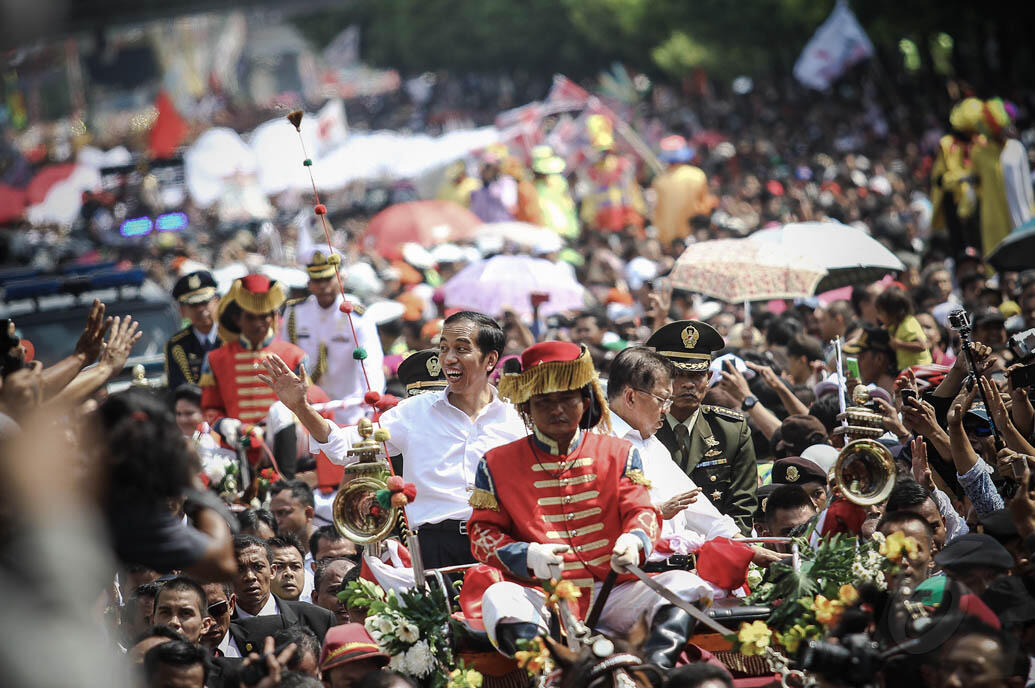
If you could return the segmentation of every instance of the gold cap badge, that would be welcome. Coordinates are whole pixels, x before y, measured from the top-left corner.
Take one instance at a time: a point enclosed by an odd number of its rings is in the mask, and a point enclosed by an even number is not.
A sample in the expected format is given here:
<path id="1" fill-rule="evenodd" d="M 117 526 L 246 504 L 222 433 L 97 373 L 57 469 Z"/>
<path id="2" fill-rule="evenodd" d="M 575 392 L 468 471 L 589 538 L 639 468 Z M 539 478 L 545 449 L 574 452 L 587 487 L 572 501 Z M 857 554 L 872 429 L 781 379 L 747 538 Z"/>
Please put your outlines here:
<path id="1" fill-rule="evenodd" d="M 693 349 L 698 341 L 700 336 L 698 330 L 692 326 L 687 326 L 681 333 L 681 338 L 684 345 L 687 349 Z"/>
<path id="2" fill-rule="evenodd" d="M 441 365 L 438 356 L 430 356 L 426 362 L 426 367 L 429 374 L 433 377 L 437 377 L 441 371 Z"/>
<path id="3" fill-rule="evenodd" d="M 200 279 L 198 275 L 191 275 L 188 280 L 188 289 L 195 290 L 200 288 L 201 284 Z"/>
<path id="4" fill-rule="evenodd" d="M 800 476 L 798 469 L 794 466 L 788 466 L 786 473 L 786 479 L 791 482 L 796 482 Z"/>

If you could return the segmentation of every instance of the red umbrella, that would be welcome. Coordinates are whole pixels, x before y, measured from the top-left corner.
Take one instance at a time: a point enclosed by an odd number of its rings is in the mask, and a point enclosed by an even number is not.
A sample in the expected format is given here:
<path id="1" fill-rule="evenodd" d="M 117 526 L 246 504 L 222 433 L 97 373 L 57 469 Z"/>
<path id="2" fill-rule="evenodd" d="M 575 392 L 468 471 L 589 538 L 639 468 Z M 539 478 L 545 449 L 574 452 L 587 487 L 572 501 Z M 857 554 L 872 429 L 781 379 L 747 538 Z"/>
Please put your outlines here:
<path id="1" fill-rule="evenodd" d="M 0 223 L 17 220 L 22 217 L 26 204 L 26 195 L 24 191 L 4 184 L 0 184 Z"/>
<path id="2" fill-rule="evenodd" d="M 368 225 L 365 235 L 367 241 L 372 241 L 374 249 L 381 255 L 390 259 L 402 258 L 401 248 L 404 243 L 415 242 L 426 247 L 457 240 L 474 238 L 482 221 L 471 211 L 453 202 L 429 200 L 403 203 L 390 206 L 376 215 Z"/>
<path id="3" fill-rule="evenodd" d="M 54 185 L 70 177 L 77 166 L 73 163 L 61 163 L 47 166 L 40 170 L 31 181 L 27 189 L 28 205 L 36 205 L 43 202 L 47 194 Z"/>

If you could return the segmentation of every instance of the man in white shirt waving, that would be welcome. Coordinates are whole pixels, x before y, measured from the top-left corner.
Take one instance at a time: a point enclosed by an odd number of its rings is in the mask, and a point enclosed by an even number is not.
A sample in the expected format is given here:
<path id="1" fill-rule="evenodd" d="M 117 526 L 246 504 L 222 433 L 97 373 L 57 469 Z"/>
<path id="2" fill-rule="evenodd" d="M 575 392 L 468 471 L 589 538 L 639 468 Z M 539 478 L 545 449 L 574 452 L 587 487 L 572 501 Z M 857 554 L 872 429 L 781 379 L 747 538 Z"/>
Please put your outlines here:
<path id="1" fill-rule="evenodd" d="M 612 412 L 613 434 L 630 442 L 639 450 L 645 475 L 650 482 L 650 498 L 663 515 L 663 535 L 677 535 L 692 531 L 705 540 L 720 536 L 735 537 L 741 533 L 731 518 L 720 513 L 688 476 L 674 463 L 668 450 L 654 435 L 664 421 L 664 416 L 670 407 L 672 391 L 671 366 L 665 358 L 645 347 L 632 347 L 622 351 L 612 362 L 608 382 L 608 403 Z"/>
<path id="2" fill-rule="evenodd" d="M 478 463 L 487 451 L 527 435 L 527 429 L 512 405 L 500 400 L 489 378 L 504 348 L 505 336 L 497 321 L 480 313 L 460 312 L 445 319 L 439 347 L 439 362 L 449 384 L 444 391 L 429 392 L 406 399 L 380 417 L 380 424 L 391 432 L 387 445 L 390 456 L 402 455 L 402 478 L 417 485 L 416 500 L 406 508 L 411 527 L 418 528 L 424 565 L 431 568 L 474 562 L 466 527 L 472 511 L 468 503 Z M 350 437 L 346 428 L 339 428 L 319 415 L 305 400 L 305 383 L 273 356 L 266 362 L 267 374 L 263 378 L 311 434 L 311 451 L 323 451 L 331 461 L 344 465 Z"/>

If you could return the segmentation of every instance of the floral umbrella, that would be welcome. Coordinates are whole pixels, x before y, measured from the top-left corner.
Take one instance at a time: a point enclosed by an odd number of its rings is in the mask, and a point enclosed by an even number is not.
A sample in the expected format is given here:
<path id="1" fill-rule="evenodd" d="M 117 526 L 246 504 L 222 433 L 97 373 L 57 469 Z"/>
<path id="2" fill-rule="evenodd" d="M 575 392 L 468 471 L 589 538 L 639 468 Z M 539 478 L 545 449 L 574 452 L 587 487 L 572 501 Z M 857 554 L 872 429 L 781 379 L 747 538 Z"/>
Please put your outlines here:
<path id="1" fill-rule="evenodd" d="M 693 244 L 679 257 L 670 275 L 671 282 L 674 287 L 698 293 L 731 303 L 750 301 L 807 297 L 813 295 L 816 286 L 826 273 L 825 269 L 780 247 L 754 242 L 748 239 L 718 239 Z"/>

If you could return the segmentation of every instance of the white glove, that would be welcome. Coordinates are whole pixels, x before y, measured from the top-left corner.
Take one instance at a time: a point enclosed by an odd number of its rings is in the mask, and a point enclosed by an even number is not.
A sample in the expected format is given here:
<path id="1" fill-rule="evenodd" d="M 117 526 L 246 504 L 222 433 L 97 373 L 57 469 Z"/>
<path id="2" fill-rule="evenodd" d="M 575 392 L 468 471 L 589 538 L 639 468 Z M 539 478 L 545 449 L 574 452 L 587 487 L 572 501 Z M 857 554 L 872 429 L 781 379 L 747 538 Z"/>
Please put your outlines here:
<path id="1" fill-rule="evenodd" d="M 562 554 L 570 550 L 569 545 L 555 544 L 530 543 L 526 555 L 527 566 L 533 577 L 543 580 L 549 580 L 554 577 L 551 571 L 551 567 L 560 567 L 564 562 Z"/>
<path id="2" fill-rule="evenodd" d="M 620 573 L 624 572 L 624 568 L 629 565 L 637 565 L 640 561 L 640 553 L 643 546 L 640 538 L 630 533 L 624 533 L 617 538 L 615 545 L 612 551 L 611 564 L 613 570 Z"/>

